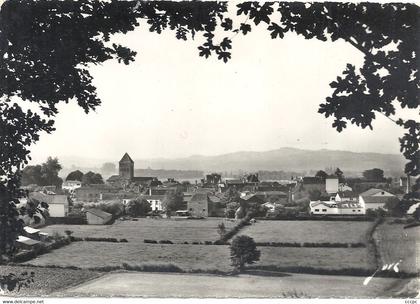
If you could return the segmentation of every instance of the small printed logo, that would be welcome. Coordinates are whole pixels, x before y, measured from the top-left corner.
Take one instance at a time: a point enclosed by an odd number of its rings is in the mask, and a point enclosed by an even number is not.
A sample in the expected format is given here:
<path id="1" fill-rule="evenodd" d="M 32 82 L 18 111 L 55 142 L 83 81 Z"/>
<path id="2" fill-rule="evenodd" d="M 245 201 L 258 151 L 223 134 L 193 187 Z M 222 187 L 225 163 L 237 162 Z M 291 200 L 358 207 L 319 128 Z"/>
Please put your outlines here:
<path id="1" fill-rule="evenodd" d="M 398 260 L 400 261 L 389 264 L 385 264 L 380 268 L 379 268 L 370 276 L 365 279 L 363 283 L 364 286 L 368 285 L 369 283 L 373 278 L 379 271 L 393 270 L 394 272 L 398 273 L 399 271 L 398 265 L 402 262 L 402 260 Z"/>

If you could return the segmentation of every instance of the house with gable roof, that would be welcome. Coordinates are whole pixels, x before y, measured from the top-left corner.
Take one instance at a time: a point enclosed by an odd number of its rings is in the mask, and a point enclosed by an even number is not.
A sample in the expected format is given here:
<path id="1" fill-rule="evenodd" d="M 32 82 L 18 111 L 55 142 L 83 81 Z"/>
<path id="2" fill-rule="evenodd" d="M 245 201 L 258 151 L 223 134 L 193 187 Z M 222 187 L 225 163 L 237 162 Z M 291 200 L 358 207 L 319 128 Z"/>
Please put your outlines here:
<path id="1" fill-rule="evenodd" d="M 364 192 L 359 195 L 359 202 L 364 205 L 366 209 L 375 209 L 380 208 L 384 209 L 386 204 L 389 199 L 392 199 L 397 198 L 395 195 L 387 191 L 380 189 L 376 188 L 372 188 Z"/>

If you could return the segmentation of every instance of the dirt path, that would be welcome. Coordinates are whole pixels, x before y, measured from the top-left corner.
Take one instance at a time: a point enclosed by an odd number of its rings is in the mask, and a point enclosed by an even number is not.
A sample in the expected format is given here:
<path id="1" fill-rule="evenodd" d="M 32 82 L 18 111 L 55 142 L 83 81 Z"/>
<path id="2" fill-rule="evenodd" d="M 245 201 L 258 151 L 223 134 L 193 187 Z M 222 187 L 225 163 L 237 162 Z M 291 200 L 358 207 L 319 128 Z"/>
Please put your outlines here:
<path id="1" fill-rule="evenodd" d="M 207 298 L 213 297 L 217 298 L 232 297 L 288 297 L 292 294 L 298 293 L 303 297 L 311 297 L 370 298 L 383 296 L 388 287 L 396 283 L 396 279 L 382 278 L 374 278 L 367 286 L 363 286 L 364 277 L 335 276 L 296 274 L 286 274 L 275 277 L 244 275 L 233 277 L 187 274 L 148 273 L 126 272 L 124 273 L 112 273 L 50 296 L 97 296 L 108 297 L 112 296 L 145 297 L 183 297 L 190 298 L 194 297 Z"/>

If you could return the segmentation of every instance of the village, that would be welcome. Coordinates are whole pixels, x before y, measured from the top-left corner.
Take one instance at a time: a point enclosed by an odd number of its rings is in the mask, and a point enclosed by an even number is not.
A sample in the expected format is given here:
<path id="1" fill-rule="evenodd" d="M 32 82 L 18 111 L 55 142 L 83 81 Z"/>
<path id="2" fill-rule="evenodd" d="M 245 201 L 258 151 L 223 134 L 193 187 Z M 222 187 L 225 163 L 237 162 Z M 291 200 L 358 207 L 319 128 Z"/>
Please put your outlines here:
<path id="1" fill-rule="evenodd" d="M 337 169 L 339 176 L 334 174 L 330 175 L 321 170 L 314 176 L 297 176 L 285 181 L 259 180 L 258 172 L 247 174 L 240 178 L 224 178 L 218 173 L 207 174 L 203 179 L 192 183 L 188 181 L 178 181 L 172 178 L 162 181 L 155 177 L 134 176 L 134 162 L 126 152 L 119 162 L 119 174 L 110 176 L 103 184 L 83 184 L 81 180 L 65 180 L 60 190 L 55 186 L 23 185 L 28 197 L 19 200 L 24 205 L 30 200 L 48 204 L 49 221 L 67 223 L 106 224 L 117 217 L 124 215 L 125 208 L 130 206 L 131 202 L 146 203 L 148 211 L 144 212 L 139 216 L 192 218 L 223 217 L 237 219 L 242 219 L 250 208 L 255 209 L 256 217 L 269 218 L 283 217 L 295 218 L 313 216 L 359 216 L 374 215 L 379 212 L 392 212 L 391 208 L 397 205 L 412 186 L 410 178 L 404 177 L 392 180 L 383 178 L 378 180 L 368 180 L 360 178 L 343 178 L 341 170 Z M 412 215 L 419 205 L 418 202 L 405 211 Z M 46 224 L 44 219 L 38 225 Z M 30 224 L 34 225 L 33 218 Z"/>

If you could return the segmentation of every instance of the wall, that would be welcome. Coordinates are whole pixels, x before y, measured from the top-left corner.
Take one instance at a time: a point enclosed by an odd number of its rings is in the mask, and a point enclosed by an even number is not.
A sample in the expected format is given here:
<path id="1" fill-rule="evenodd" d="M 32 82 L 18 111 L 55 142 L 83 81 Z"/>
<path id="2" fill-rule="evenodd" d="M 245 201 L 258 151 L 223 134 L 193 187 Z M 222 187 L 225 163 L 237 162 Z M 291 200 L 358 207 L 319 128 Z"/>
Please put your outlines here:
<path id="1" fill-rule="evenodd" d="M 338 192 L 338 185 L 339 187 L 338 179 L 336 178 L 327 178 L 326 181 L 326 185 L 325 185 L 327 194 L 328 193 L 334 193 Z"/>
<path id="2" fill-rule="evenodd" d="M 89 212 L 87 212 L 86 215 L 88 224 L 99 225 L 101 225 L 105 223 L 107 221 L 102 218 L 95 215 Z M 110 217 L 112 217 L 111 215 Z"/>
<path id="3" fill-rule="evenodd" d="M 188 210 L 192 217 L 208 217 L 208 205 L 207 201 L 189 201 L 187 205 Z"/>
<path id="4" fill-rule="evenodd" d="M 365 209 L 363 208 L 340 208 L 339 210 L 341 215 L 364 215 L 365 213 Z M 355 210 L 355 212 L 352 211 Z"/>
<path id="5" fill-rule="evenodd" d="M 66 216 L 68 211 L 65 205 L 63 204 L 49 204 L 49 208 L 48 209 L 50 216 L 51 217 L 64 217 Z"/>
<path id="6" fill-rule="evenodd" d="M 339 214 L 339 212 L 338 208 L 331 208 L 321 204 L 314 207 L 311 207 L 311 213 L 314 214 L 318 215 L 321 214 Z M 326 211 L 321 211 L 324 209 L 326 209 Z M 316 211 L 317 208 L 320 211 Z"/>

